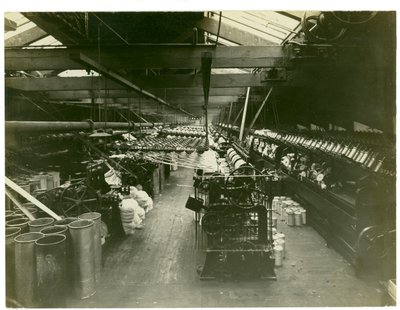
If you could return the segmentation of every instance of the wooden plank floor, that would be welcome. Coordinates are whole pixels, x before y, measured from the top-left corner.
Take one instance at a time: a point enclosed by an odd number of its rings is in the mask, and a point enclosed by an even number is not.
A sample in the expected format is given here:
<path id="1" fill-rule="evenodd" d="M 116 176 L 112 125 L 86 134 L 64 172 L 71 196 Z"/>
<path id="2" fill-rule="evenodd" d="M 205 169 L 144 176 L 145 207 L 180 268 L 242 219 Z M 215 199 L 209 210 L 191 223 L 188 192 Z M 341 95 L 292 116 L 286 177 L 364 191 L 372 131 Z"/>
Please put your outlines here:
<path id="1" fill-rule="evenodd" d="M 374 285 L 365 283 L 355 277 L 353 268 L 334 250 L 326 247 L 323 239 L 310 227 L 289 227 L 282 223 L 278 223 L 278 230 L 286 233 L 287 256 L 282 267 L 276 269 L 278 281 L 249 280 L 244 281 L 226 280 L 200 281 L 196 272 L 196 267 L 203 263 L 204 257 L 194 246 L 194 229 L 193 212 L 184 208 L 188 196 L 192 191 L 192 170 L 180 168 L 178 171 L 172 172 L 162 194 L 155 199 L 155 209 L 147 215 L 145 228 L 131 236 L 112 241 L 104 248 L 104 264 L 101 281 L 94 296 L 86 300 L 69 299 L 68 307 L 124 308 L 145 307 L 244 307 L 313 306 L 381 306 L 382 294 Z"/>

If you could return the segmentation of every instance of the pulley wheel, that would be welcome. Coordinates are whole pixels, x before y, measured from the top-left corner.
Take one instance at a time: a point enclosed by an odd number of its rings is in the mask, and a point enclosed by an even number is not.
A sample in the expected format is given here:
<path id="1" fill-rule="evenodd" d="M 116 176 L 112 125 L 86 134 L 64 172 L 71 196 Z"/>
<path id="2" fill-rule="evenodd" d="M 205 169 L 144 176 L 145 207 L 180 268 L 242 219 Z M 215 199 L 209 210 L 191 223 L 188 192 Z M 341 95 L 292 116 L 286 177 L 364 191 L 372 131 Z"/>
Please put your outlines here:
<path id="1" fill-rule="evenodd" d="M 214 212 L 210 211 L 212 212 L 207 212 L 201 219 L 201 225 L 205 233 L 211 236 L 214 236 L 221 232 L 222 226 L 222 222 L 220 217 L 218 213 Z"/>
<path id="2" fill-rule="evenodd" d="M 386 254 L 384 240 L 382 230 L 377 226 L 370 226 L 363 229 L 359 235 L 357 240 L 356 247 L 357 252 L 359 256 L 372 259 L 381 258 L 385 256 Z"/>
<path id="3" fill-rule="evenodd" d="M 266 185 L 265 178 L 261 176 L 261 172 L 258 170 L 250 166 L 242 166 L 232 172 L 227 178 L 225 183 L 224 190 L 223 194 L 227 197 L 230 203 L 236 206 L 241 208 L 246 209 L 252 208 L 260 203 L 261 196 L 260 193 L 264 192 L 265 186 Z"/>
<path id="4" fill-rule="evenodd" d="M 315 15 L 309 15 L 305 11 L 301 23 L 302 29 L 307 40 L 313 43 L 332 43 L 340 39 L 344 36 L 348 29 L 340 22 L 335 18 L 328 14 L 321 12 Z"/>

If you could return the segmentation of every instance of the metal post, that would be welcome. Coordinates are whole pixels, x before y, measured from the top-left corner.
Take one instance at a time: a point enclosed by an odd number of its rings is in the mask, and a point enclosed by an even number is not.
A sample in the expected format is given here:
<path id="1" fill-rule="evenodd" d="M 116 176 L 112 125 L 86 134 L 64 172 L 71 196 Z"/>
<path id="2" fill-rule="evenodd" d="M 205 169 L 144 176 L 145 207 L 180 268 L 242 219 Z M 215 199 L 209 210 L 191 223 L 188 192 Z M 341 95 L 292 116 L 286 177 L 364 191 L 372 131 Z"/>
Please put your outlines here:
<path id="1" fill-rule="evenodd" d="M 250 87 L 247 87 L 246 98 L 243 112 L 241 126 L 240 128 L 239 141 L 242 141 L 243 137 L 245 121 L 246 119 L 247 109 L 249 97 L 250 91 Z"/>
<path id="2" fill-rule="evenodd" d="M 209 91 L 210 85 L 211 71 L 212 57 L 212 53 L 208 52 L 203 52 L 201 56 L 201 64 L 202 76 L 203 88 L 204 98 L 205 120 L 206 142 L 206 146 L 210 145 L 209 144 L 208 137 L 208 111 Z"/>
<path id="3" fill-rule="evenodd" d="M 268 93 L 266 97 L 262 103 L 260 107 L 256 113 L 251 123 L 247 132 L 247 134 L 248 134 L 254 125 L 259 115 L 263 109 L 273 89 L 273 87 L 272 86 Z"/>
<path id="4" fill-rule="evenodd" d="M 235 125 L 240 116 L 244 109 L 244 105 L 240 110 L 232 124 L 232 126 Z"/>
<path id="5" fill-rule="evenodd" d="M 230 105 L 228 119 L 227 123 L 229 126 L 230 122 L 231 116 L 233 104 L 231 101 Z"/>

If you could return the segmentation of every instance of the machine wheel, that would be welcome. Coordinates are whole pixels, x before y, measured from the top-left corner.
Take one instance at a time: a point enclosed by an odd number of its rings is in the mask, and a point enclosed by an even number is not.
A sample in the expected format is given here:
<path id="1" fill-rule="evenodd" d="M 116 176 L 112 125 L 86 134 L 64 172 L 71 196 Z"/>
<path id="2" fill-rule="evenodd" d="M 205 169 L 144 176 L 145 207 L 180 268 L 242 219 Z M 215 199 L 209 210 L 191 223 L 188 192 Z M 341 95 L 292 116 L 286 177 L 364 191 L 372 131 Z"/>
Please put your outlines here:
<path id="1" fill-rule="evenodd" d="M 220 233 L 222 229 L 222 222 L 220 217 L 218 213 L 214 212 L 210 211 L 212 212 L 207 212 L 201 219 L 201 225 L 205 233 L 211 236 L 214 236 Z"/>
<path id="2" fill-rule="evenodd" d="M 35 197 L 35 198 L 41 202 L 47 207 L 55 212 L 59 214 L 60 213 L 59 204 L 58 204 L 62 190 L 61 188 L 55 188 L 39 194 Z"/>
<path id="3" fill-rule="evenodd" d="M 101 196 L 92 188 L 84 183 L 80 182 L 80 183 L 71 184 L 63 190 L 60 200 L 61 200 L 61 211 L 65 217 L 69 217 L 74 216 L 78 216 L 83 213 L 88 212 L 94 212 L 101 209 Z"/>
<path id="4" fill-rule="evenodd" d="M 382 230 L 377 226 L 370 226 L 363 229 L 359 235 L 357 240 L 356 247 L 358 254 L 358 256 L 373 259 L 377 259 L 382 258 L 386 255 L 387 251 L 384 244 L 384 240 Z"/>
<path id="5" fill-rule="evenodd" d="M 224 195 L 228 197 L 229 202 L 238 207 L 245 209 L 252 208 L 260 203 L 261 196 L 265 189 L 266 181 L 265 183 L 265 178 L 261 177 L 261 172 L 258 170 L 250 166 L 242 166 L 232 172 L 228 177 L 225 183 L 224 191 Z"/>
<path id="6" fill-rule="evenodd" d="M 331 13 L 337 20 L 344 24 L 349 25 L 357 25 L 369 22 L 371 20 L 376 16 L 378 12 L 370 11 L 355 11 L 357 12 L 351 11 L 335 11 Z"/>
<path id="7" fill-rule="evenodd" d="M 332 43 L 342 38 L 347 31 L 347 27 L 343 26 L 343 24 L 329 14 L 323 12 L 319 12 L 318 15 L 309 15 L 305 11 L 303 17 L 301 21 L 302 29 L 307 40 L 313 43 Z"/>

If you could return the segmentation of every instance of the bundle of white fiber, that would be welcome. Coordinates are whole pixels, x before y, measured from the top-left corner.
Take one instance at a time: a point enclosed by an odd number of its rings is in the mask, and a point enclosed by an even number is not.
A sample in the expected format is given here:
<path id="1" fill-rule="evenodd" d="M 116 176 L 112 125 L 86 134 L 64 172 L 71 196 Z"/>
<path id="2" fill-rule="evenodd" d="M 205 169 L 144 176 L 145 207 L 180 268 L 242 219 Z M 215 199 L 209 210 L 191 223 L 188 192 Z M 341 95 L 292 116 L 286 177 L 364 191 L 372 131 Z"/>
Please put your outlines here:
<path id="1" fill-rule="evenodd" d="M 137 201 L 140 207 L 141 207 L 147 212 L 153 209 L 153 201 L 151 197 L 144 191 L 142 190 L 138 190 L 135 198 Z"/>
<path id="2" fill-rule="evenodd" d="M 142 220 L 136 212 L 135 210 L 141 209 L 135 199 L 128 197 L 130 198 L 124 198 L 119 208 L 120 208 L 120 214 L 123 227 L 126 234 L 132 234 L 134 233 L 134 229 L 141 226 L 142 224 Z"/>

